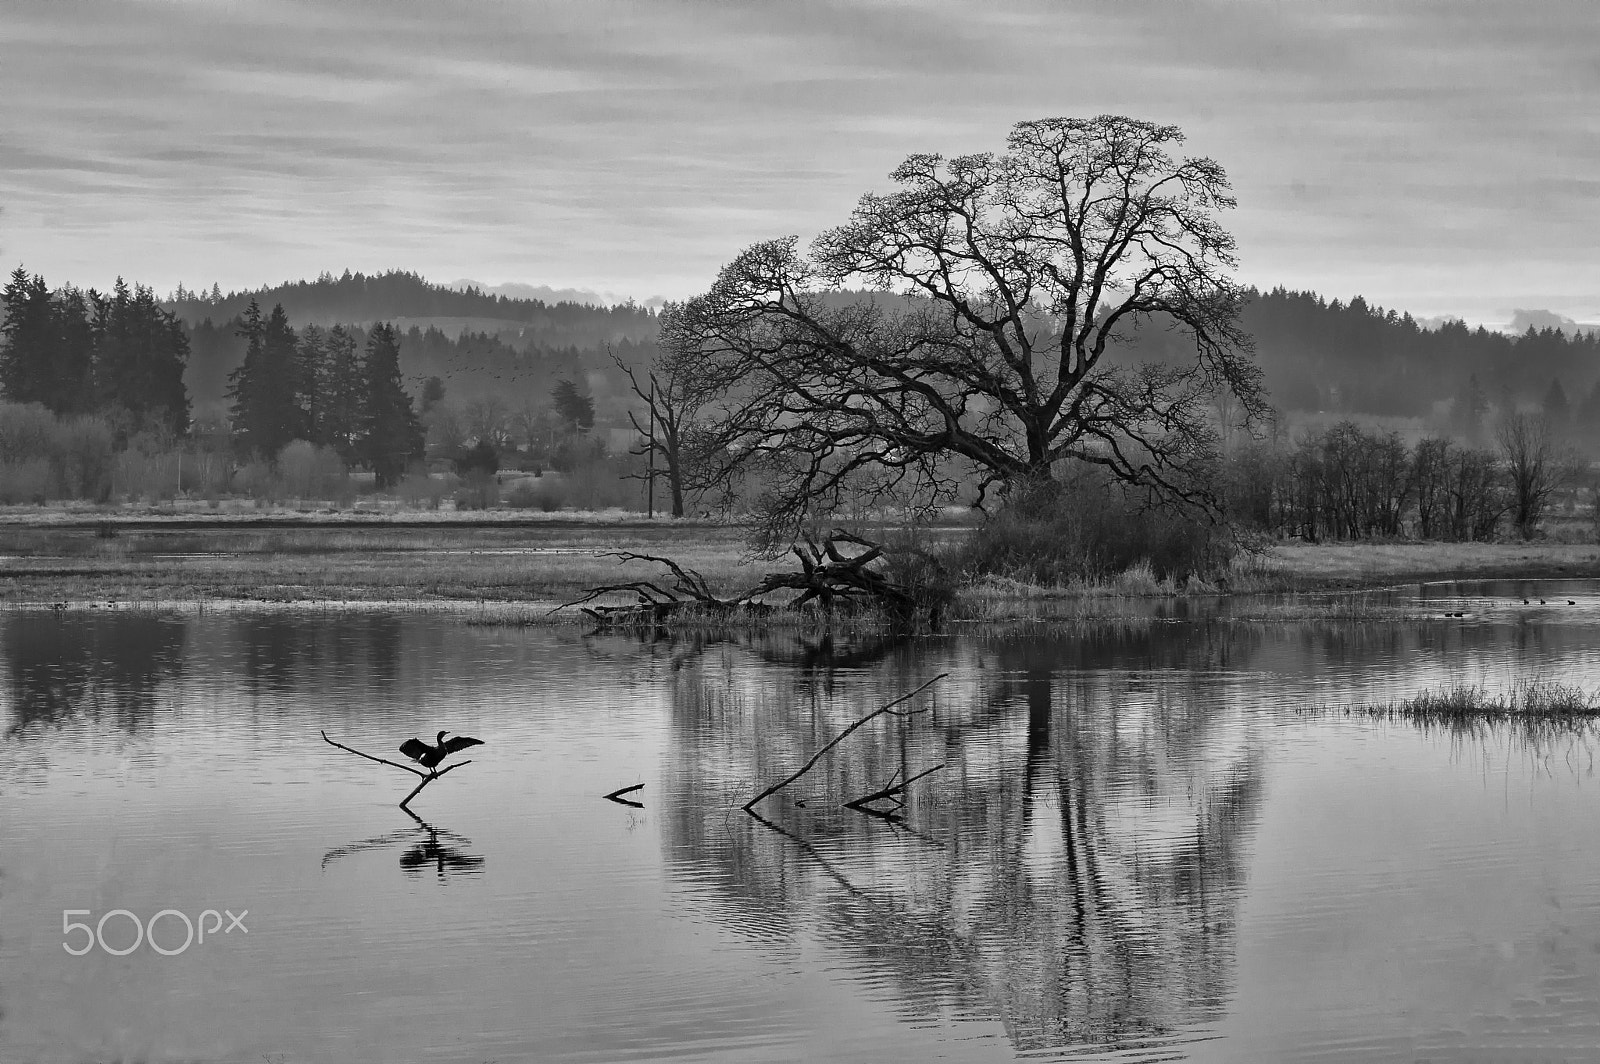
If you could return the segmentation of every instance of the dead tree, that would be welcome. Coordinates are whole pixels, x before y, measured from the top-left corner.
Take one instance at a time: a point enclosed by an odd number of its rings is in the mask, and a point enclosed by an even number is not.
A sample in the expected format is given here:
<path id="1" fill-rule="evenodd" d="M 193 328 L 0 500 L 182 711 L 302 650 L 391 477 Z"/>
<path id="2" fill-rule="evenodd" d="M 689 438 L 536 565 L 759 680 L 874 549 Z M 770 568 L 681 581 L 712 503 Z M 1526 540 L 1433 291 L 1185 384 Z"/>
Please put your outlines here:
<path id="1" fill-rule="evenodd" d="M 913 623 L 918 607 L 928 606 L 931 624 L 936 628 L 942 616 L 943 600 L 927 600 L 912 588 L 893 581 L 873 565 L 885 559 L 885 548 L 840 529 L 835 529 L 819 542 L 809 535 L 803 536 L 803 544 L 794 546 L 791 551 L 801 564 L 800 572 L 770 573 L 744 597 L 752 597 L 781 589 L 792 589 L 802 592 L 791 605 L 800 607 L 813 600 L 818 601 L 824 611 L 831 611 L 837 600 L 866 600 L 875 603 L 898 625 Z M 864 548 L 860 553 L 847 556 L 840 548 L 842 543 Z"/>
<path id="2" fill-rule="evenodd" d="M 926 609 L 931 626 L 938 627 L 951 594 L 941 579 L 924 588 L 894 582 L 876 565 L 886 560 L 885 548 L 837 528 L 819 541 L 809 536 L 792 550 L 801 565 L 800 571 L 768 573 L 758 585 L 726 599 L 715 594 L 702 574 L 669 558 L 624 551 L 606 552 L 603 556 L 626 561 L 650 561 L 666 567 L 672 579 L 626 581 L 587 588 L 583 596 L 555 607 L 551 613 L 577 605 L 601 627 L 661 626 L 690 607 L 718 618 L 740 609 L 753 613 L 770 611 L 771 606 L 754 600 L 774 591 L 789 590 L 800 592 L 789 605 L 799 608 L 815 600 L 828 612 L 841 600 L 869 601 L 880 608 L 898 628 L 913 625 L 919 609 Z M 627 605 L 585 605 L 605 594 L 632 593 L 637 601 Z M 840 545 L 864 548 L 858 554 L 846 555 Z"/>

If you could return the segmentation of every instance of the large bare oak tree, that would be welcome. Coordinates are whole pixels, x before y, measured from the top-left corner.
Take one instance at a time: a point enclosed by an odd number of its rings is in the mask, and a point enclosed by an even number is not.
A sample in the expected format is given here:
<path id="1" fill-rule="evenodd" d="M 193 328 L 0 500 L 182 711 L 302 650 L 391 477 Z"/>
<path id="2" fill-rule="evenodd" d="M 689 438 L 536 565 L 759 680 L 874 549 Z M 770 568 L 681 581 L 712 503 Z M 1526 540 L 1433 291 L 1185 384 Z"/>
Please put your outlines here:
<path id="1" fill-rule="evenodd" d="M 1223 167 L 1208 158 L 1173 157 L 1184 136 L 1177 128 L 1116 116 L 1025 121 L 1012 128 L 1005 152 L 962 156 L 912 155 L 891 174 L 898 190 L 863 196 L 847 224 L 821 234 L 804 253 L 794 237 L 753 245 L 726 266 L 709 292 L 665 311 L 662 332 L 665 353 L 729 388 L 728 416 L 740 416 L 743 453 L 767 460 L 775 519 L 796 522 L 837 505 L 845 488 L 861 481 L 908 490 L 929 502 L 949 500 L 955 489 L 954 468 L 975 471 L 980 492 L 1051 480 L 1056 464 L 1072 460 L 1101 466 L 1123 482 L 1149 486 L 1172 498 L 1205 506 L 1217 442 L 1207 411 L 1221 392 L 1231 393 L 1251 414 L 1264 408 L 1258 372 L 1236 320 L 1241 294 L 1231 278 L 1236 243 L 1215 217 L 1235 205 Z M 1163 344 L 1161 357 L 1138 362 L 1116 346 L 1137 330 L 1177 330 L 1183 342 Z"/>

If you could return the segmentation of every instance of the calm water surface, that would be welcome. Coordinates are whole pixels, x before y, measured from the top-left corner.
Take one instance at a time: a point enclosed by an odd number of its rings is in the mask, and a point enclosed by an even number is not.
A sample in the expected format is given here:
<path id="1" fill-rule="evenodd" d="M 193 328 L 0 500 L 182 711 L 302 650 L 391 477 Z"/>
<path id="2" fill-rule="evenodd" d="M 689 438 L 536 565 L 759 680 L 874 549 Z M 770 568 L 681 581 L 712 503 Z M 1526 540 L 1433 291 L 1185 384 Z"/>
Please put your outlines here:
<path id="1" fill-rule="evenodd" d="M 1546 1061 L 1600 1059 L 1600 788 L 1590 734 L 1535 741 L 1507 732 L 1452 734 L 1342 712 L 1443 684 L 1557 680 L 1600 689 L 1600 585 L 1571 582 L 1410 587 L 1384 597 L 1423 616 L 1338 623 L 1262 623 L 1199 618 L 893 640 L 789 634 L 653 641 L 561 631 L 475 627 L 428 615 L 24 613 L 0 618 L 0 1061 L 450 1062 L 708 1060 Z M 415 779 L 331 749 L 317 732 L 380 755 L 441 727 L 486 739 L 467 765 L 423 791 L 410 818 L 395 805 Z M 923 714 L 874 721 L 752 818 L 738 807 L 864 713 L 943 671 Z M 182 919 L 165 916 L 138 948 L 130 918 L 108 918 L 102 946 L 71 957 L 62 912 L 91 923 L 120 908 L 144 921 L 164 910 L 245 912 L 244 926 L 185 948 Z M 843 802 L 934 766 L 892 821 L 840 808 Z M 637 782 L 642 809 L 601 801 L 600 794 Z"/>

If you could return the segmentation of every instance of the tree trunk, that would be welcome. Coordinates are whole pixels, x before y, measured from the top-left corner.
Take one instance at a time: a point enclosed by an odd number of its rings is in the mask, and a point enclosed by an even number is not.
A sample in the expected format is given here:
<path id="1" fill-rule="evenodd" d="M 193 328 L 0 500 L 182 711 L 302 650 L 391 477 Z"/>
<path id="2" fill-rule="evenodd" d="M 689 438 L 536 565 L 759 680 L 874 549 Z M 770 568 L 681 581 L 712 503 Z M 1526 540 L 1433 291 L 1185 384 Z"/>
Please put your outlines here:
<path id="1" fill-rule="evenodd" d="M 667 476 L 671 500 L 671 517 L 681 519 L 684 515 L 684 495 L 680 459 L 675 445 L 666 455 Z"/>

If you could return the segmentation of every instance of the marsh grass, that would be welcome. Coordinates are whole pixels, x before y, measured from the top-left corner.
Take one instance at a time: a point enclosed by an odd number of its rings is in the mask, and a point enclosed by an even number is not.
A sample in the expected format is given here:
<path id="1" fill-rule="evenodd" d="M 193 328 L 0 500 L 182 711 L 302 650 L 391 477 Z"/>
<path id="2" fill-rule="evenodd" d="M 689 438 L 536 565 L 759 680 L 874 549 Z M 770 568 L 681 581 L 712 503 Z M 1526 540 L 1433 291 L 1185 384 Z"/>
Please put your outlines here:
<path id="1" fill-rule="evenodd" d="M 1534 680 L 1521 682 L 1501 692 L 1474 685 L 1463 685 L 1423 691 L 1405 700 L 1353 708 L 1348 711 L 1387 721 L 1411 723 L 1426 732 L 1442 732 L 1454 738 L 1479 741 L 1505 734 L 1535 751 L 1548 751 L 1552 742 L 1562 739 L 1590 739 L 1600 721 L 1600 701 L 1581 688 L 1552 681 Z M 1332 712 L 1324 708 L 1315 712 Z"/>
<path id="2" fill-rule="evenodd" d="M 1513 717 L 1571 717 L 1600 718 L 1600 703 L 1582 688 L 1552 681 L 1526 681 L 1502 692 L 1494 692 L 1476 685 L 1465 685 L 1436 690 L 1426 690 L 1411 698 L 1374 710 L 1392 716 L 1439 721 L 1463 717 L 1489 721 Z"/>

